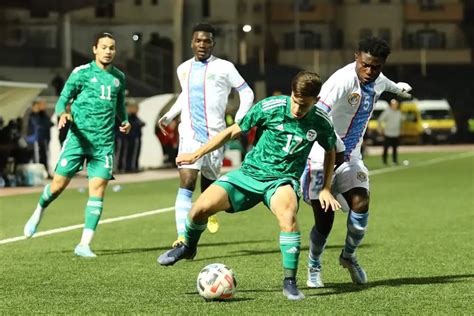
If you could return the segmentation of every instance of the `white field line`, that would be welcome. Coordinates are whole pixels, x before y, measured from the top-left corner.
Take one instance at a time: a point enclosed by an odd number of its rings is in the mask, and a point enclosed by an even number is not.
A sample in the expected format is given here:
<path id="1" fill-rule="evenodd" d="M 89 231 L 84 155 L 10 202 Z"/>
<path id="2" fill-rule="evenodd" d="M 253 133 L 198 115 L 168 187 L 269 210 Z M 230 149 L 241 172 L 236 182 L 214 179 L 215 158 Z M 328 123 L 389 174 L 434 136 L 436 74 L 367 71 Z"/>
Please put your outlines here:
<path id="1" fill-rule="evenodd" d="M 372 171 L 369 175 L 376 175 L 388 173 L 417 167 L 421 167 L 458 159 L 474 156 L 474 152 L 466 152 L 464 153 L 436 158 L 419 163 L 407 166 L 401 166 L 385 168 Z M 121 221 L 169 212 L 174 210 L 174 205 L 173 207 L 169 207 L 130 215 L 101 220 L 98 224 L 106 224 Z M 83 228 L 83 224 L 79 224 L 40 232 L 36 233 L 33 237 L 34 238 L 60 233 Z M 25 240 L 25 236 L 19 236 L 0 240 L 0 244 L 12 243 L 18 241 Z"/>
<path id="2" fill-rule="evenodd" d="M 172 206 L 174 207 L 170 207 L 143 212 L 125 216 L 122 216 L 106 219 L 99 221 L 99 224 L 107 224 L 115 222 L 138 218 L 153 215 L 172 211 L 176 207 Z M 82 229 L 84 225 L 82 223 L 77 225 L 73 225 L 49 230 L 36 233 L 32 238 L 35 238 L 69 231 L 78 229 Z M 23 236 L 18 236 L 20 237 L 16 237 L 0 240 L 0 244 L 5 244 L 23 240 L 26 240 L 27 238 Z"/>

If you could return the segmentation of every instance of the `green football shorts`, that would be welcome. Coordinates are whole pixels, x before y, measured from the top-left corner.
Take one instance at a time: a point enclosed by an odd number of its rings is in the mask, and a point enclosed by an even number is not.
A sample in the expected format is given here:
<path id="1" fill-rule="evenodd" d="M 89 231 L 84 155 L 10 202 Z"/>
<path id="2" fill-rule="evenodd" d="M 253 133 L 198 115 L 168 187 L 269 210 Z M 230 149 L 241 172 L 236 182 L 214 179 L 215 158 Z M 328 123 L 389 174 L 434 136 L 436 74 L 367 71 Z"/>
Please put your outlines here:
<path id="1" fill-rule="evenodd" d="M 84 161 L 86 161 L 87 173 L 89 178 L 97 177 L 109 180 L 113 178 L 113 170 L 114 150 L 113 145 L 103 148 L 99 151 L 83 144 L 74 135 L 69 134 L 60 153 L 58 161 L 54 172 L 65 177 L 71 178 L 79 171 L 83 169 Z"/>
<path id="2" fill-rule="evenodd" d="M 266 181 L 258 180 L 245 174 L 239 169 L 230 172 L 221 177 L 213 183 L 222 187 L 227 192 L 232 209 L 227 212 L 238 212 L 248 210 L 262 201 L 270 210 L 270 202 L 271 198 L 277 189 L 282 185 L 291 184 L 296 195 L 299 201 L 300 195 L 300 191 L 299 182 L 291 178 L 281 178 L 274 180 L 268 180 Z"/>

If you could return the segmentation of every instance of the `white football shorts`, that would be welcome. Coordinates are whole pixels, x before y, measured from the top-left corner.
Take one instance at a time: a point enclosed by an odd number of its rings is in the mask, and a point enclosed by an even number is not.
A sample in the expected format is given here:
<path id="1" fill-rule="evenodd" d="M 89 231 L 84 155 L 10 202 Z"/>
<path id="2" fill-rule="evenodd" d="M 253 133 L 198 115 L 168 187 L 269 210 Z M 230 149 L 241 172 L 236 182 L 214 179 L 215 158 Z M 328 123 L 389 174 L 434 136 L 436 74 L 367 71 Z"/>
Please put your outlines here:
<path id="1" fill-rule="evenodd" d="M 368 170 L 363 161 L 358 159 L 342 163 L 335 171 L 332 182 L 332 193 L 341 204 L 342 193 L 346 192 L 355 187 L 362 187 L 369 190 L 369 181 Z M 303 193 L 303 198 L 306 203 L 311 205 L 311 200 L 317 200 L 318 198 L 324 182 L 324 177 L 323 164 L 320 162 L 316 162 L 308 160 L 307 164 L 301 178 L 301 186 Z M 342 210 L 345 210 L 344 205 Z"/>
<path id="2" fill-rule="evenodd" d="M 210 180 L 216 180 L 220 175 L 220 171 L 223 163 L 224 155 L 224 148 L 223 147 L 211 152 L 202 157 L 193 164 L 188 165 L 178 166 L 178 168 L 196 169 L 201 171 L 202 175 L 206 178 Z M 179 147 L 178 154 L 185 153 L 191 153 L 200 148 L 204 144 L 192 138 L 186 138 L 180 137 Z"/>

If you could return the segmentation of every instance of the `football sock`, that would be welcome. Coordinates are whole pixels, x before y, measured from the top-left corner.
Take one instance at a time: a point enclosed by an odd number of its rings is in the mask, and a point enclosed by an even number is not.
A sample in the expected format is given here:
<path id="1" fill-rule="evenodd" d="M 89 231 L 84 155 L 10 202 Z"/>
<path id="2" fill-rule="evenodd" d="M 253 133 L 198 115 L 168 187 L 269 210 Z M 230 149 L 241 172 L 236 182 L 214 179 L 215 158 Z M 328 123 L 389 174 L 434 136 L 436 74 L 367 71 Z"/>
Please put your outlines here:
<path id="1" fill-rule="evenodd" d="M 193 191 L 187 190 L 188 189 L 179 188 L 176 198 L 175 205 L 175 211 L 176 225 L 178 236 L 184 236 L 187 217 L 192 206 L 192 197 Z"/>
<path id="2" fill-rule="evenodd" d="M 321 234 L 317 229 L 314 225 L 310 234 L 310 243 L 308 259 L 308 267 L 318 267 L 322 265 L 320 259 L 323 252 L 327 243 L 327 239 L 328 235 L 326 234 Z"/>
<path id="3" fill-rule="evenodd" d="M 50 189 L 51 184 L 47 184 L 44 189 L 42 194 L 40 197 L 38 204 L 41 208 L 45 209 L 50 203 L 56 199 L 59 194 L 52 194 L 51 190 Z"/>
<path id="4" fill-rule="evenodd" d="M 36 208 L 31 217 L 31 218 L 35 223 L 39 223 L 44 212 L 46 208 L 50 203 L 56 199 L 59 194 L 52 194 L 50 188 L 50 184 L 47 184 L 44 189 L 42 194 L 41 195 L 38 203 Z"/>
<path id="5" fill-rule="evenodd" d="M 85 221 L 83 233 L 80 244 L 83 245 L 88 245 L 91 241 L 97 226 L 100 219 L 103 207 L 103 198 L 98 197 L 94 197 L 90 196 L 88 200 L 85 210 Z"/>
<path id="6" fill-rule="evenodd" d="M 206 229 L 207 225 L 207 221 L 203 223 L 199 223 L 193 221 L 187 217 L 185 227 L 186 227 L 184 235 L 185 237 L 185 243 L 189 248 L 194 249 L 197 247 L 197 244 L 203 231 Z"/>
<path id="7" fill-rule="evenodd" d="M 301 232 L 280 232 L 279 240 L 280 244 L 280 248 L 282 255 L 282 261 L 284 270 L 284 274 L 285 278 L 292 277 L 296 277 L 299 256 L 300 252 L 301 240 Z"/>
<path id="8" fill-rule="evenodd" d="M 343 254 L 343 257 L 349 258 L 355 255 L 356 248 L 359 246 L 365 234 L 368 224 L 368 212 L 362 213 L 357 213 L 351 210 L 348 217 L 347 222 L 347 232 Z"/>

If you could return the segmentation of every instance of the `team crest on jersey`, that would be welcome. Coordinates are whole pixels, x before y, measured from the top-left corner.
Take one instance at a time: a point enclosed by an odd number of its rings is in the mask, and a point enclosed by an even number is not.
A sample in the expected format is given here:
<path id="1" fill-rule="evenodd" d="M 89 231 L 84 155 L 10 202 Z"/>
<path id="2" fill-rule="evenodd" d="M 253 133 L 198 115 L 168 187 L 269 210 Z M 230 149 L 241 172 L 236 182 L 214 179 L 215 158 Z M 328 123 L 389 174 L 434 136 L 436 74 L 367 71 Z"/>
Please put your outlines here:
<path id="1" fill-rule="evenodd" d="M 359 171 L 356 176 L 359 181 L 362 182 L 367 182 L 367 174 L 361 171 Z"/>
<path id="2" fill-rule="evenodd" d="M 357 93 L 353 93 L 349 96 L 348 101 L 348 103 L 352 106 L 354 106 L 358 104 L 359 104 L 361 96 Z"/>
<path id="3" fill-rule="evenodd" d="M 115 78 L 114 81 L 114 85 L 115 87 L 119 87 L 120 83 L 119 79 Z"/>
<path id="4" fill-rule="evenodd" d="M 317 133 L 315 130 L 311 129 L 307 131 L 306 137 L 308 141 L 314 141 L 316 139 Z"/>

